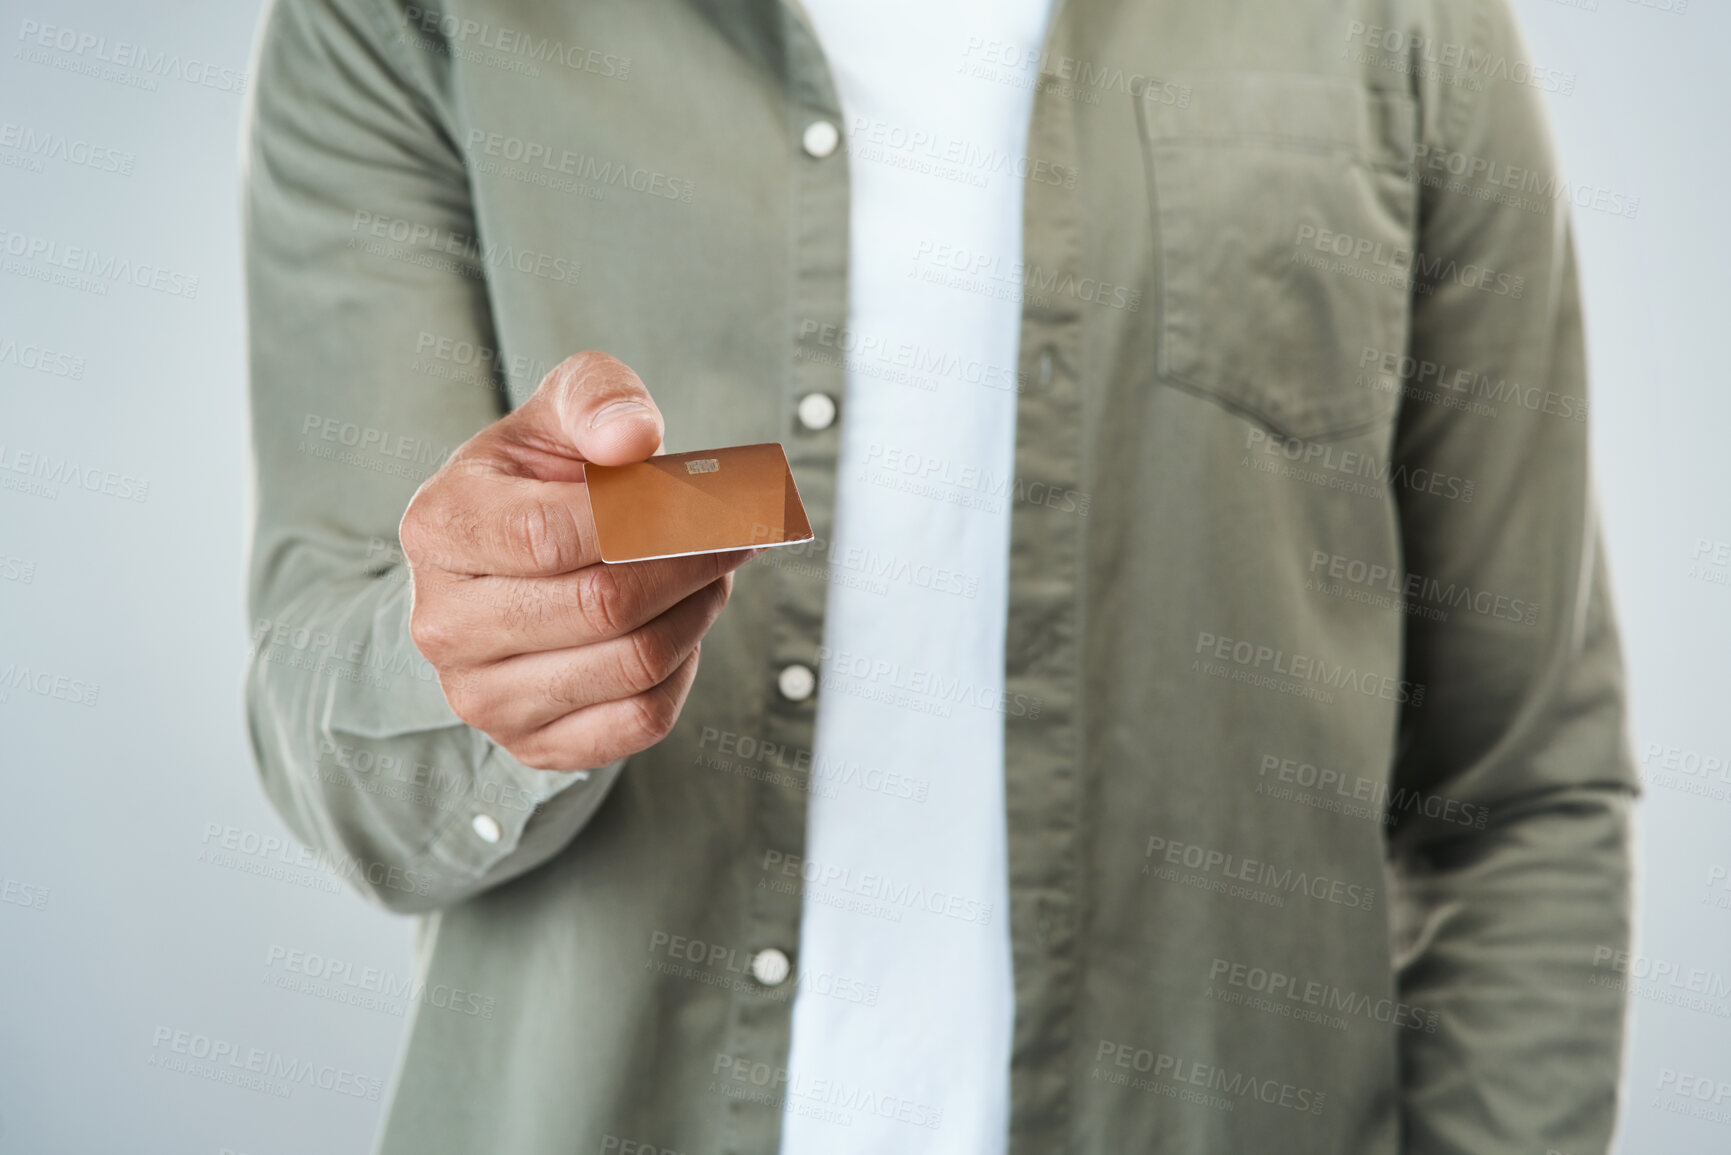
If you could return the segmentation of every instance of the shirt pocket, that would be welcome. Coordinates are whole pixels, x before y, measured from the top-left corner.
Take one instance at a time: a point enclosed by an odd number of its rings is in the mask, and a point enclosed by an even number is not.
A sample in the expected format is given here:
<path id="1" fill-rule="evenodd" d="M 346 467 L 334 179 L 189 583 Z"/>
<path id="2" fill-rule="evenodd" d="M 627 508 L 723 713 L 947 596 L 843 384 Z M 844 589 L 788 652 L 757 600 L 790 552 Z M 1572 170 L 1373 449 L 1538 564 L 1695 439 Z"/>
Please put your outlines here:
<path id="1" fill-rule="evenodd" d="M 1348 81 L 1303 76 L 1230 74 L 1191 79 L 1185 101 L 1137 103 L 1160 265 L 1157 373 L 1169 383 L 1212 398 L 1286 437 L 1309 440 L 1343 436 L 1383 424 L 1399 408 L 1398 382 L 1379 367 L 1406 348 L 1416 199 L 1410 161 L 1417 106 L 1405 93 L 1370 91 Z"/>

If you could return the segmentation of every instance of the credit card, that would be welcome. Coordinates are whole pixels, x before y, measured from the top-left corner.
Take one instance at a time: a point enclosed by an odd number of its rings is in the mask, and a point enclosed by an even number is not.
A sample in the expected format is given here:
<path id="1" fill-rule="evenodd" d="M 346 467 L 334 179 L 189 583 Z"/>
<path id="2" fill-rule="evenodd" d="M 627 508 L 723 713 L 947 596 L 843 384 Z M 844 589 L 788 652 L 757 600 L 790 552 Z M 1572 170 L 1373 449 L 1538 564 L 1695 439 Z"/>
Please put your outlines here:
<path id="1" fill-rule="evenodd" d="M 610 564 L 812 541 L 813 534 L 782 445 L 772 442 L 656 456 L 640 463 L 618 466 L 585 465 L 585 474 L 602 560 Z"/>

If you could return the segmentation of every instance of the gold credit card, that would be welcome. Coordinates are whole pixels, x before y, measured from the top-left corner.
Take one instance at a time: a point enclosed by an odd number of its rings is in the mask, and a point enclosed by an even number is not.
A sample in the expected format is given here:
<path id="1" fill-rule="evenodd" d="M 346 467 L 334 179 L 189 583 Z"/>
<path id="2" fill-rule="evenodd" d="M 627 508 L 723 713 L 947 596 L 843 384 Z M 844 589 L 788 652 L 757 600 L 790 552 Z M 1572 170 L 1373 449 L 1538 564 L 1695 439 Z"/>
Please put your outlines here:
<path id="1" fill-rule="evenodd" d="M 639 463 L 620 466 L 585 465 L 585 476 L 603 562 L 618 563 L 811 541 L 813 534 L 782 445 L 772 442 L 656 456 Z"/>

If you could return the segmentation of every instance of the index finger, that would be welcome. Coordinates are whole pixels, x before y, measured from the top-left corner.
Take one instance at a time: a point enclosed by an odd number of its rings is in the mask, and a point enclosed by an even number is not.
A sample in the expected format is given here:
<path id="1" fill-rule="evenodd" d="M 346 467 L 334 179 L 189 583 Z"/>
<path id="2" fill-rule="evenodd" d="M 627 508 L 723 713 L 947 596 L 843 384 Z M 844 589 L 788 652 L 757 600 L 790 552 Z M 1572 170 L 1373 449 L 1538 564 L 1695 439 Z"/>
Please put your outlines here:
<path id="1" fill-rule="evenodd" d="M 411 565 L 432 566 L 457 576 L 545 577 L 570 572 L 601 561 L 586 485 L 582 482 L 546 481 L 501 474 L 485 464 L 454 462 L 427 484 L 411 503 L 399 529 L 404 554 Z"/>

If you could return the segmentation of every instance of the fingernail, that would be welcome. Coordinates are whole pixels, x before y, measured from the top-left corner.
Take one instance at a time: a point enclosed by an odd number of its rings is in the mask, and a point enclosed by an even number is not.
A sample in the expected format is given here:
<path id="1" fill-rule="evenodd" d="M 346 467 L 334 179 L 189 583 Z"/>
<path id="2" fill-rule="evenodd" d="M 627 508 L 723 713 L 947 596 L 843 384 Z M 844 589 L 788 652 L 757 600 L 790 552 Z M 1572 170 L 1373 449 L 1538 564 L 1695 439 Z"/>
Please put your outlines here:
<path id="1" fill-rule="evenodd" d="M 592 417 L 589 428 L 593 430 L 623 417 L 647 415 L 650 411 L 639 402 L 626 400 L 613 403 L 604 407 Z"/>

